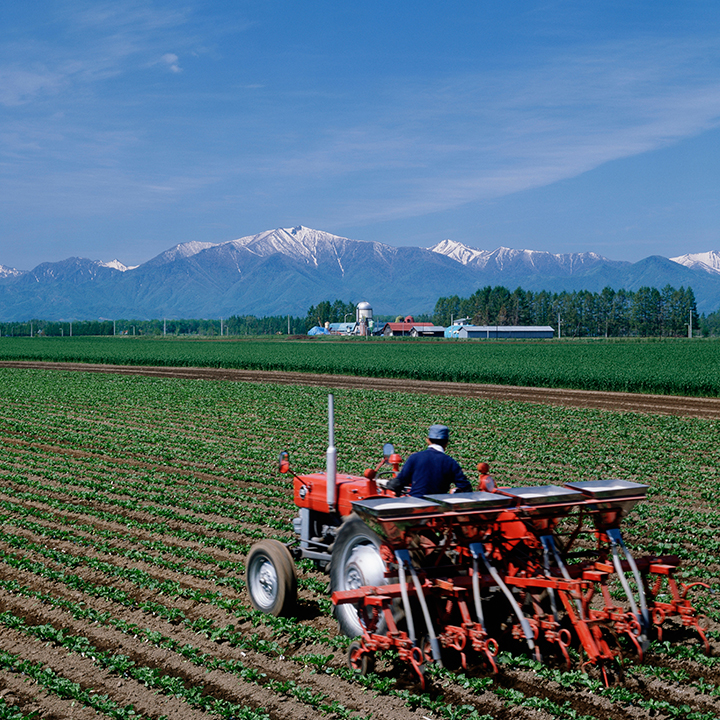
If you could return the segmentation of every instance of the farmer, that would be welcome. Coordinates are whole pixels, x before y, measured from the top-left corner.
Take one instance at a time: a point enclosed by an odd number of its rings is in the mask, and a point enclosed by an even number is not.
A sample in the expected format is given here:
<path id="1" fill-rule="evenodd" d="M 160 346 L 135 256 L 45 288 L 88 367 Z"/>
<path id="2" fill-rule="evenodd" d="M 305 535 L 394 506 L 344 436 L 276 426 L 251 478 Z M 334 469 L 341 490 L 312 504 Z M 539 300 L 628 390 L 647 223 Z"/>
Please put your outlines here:
<path id="1" fill-rule="evenodd" d="M 404 487 L 410 486 L 409 495 L 416 497 L 449 492 L 452 483 L 462 492 L 472 492 L 472 486 L 465 476 L 459 464 L 445 452 L 449 439 L 449 429 L 443 425 L 433 425 L 428 429 L 427 447 L 422 451 L 411 454 L 396 477 L 388 482 L 387 487 L 398 495 L 402 494 Z"/>

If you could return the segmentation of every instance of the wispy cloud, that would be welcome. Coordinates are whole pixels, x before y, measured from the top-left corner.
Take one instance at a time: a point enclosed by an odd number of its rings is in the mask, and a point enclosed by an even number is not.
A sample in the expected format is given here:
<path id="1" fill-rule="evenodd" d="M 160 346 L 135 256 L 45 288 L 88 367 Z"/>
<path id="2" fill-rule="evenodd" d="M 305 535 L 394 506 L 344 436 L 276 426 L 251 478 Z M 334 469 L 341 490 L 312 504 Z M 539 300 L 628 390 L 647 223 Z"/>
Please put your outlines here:
<path id="1" fill-rule="evenodd" d="M 355 217 L 351 222 L 391 219 L 450 208 L 467 202 L 492 198 L 574 177 L 607 162 L 658 149 L 720 125 L 720 45 L 715 37 L 704 42 L 672 42 L 660 39 L 587 47 L 553 57 L 531 69 L 471 74 L 426 84 L 405 80 L 387 89 L 385 96 L 372 110 L 376 118 L 364 124 L 329 132 L 323 147 L 283 160 L 281 171 L 289 173 L 347 175 L 351 173 L 381 172 L 375 193 L 364 205 L 364 218 Z"/>
<path id="2" fill-rule="evenodd" d="M 12 107 L 24 104 L 41 94 L 54 94 L 67 84 L 66 74 L 39 66 L 32 68 L 6 66 L 0 68 L 0 105 Z"/>
<path id="3" fill-rule="evenodd" d="M 181 72 L 176 53 L 162 53 L 169 43 L 184 44 L 190 41 L 180 30 L 187 21 L 186 13 L 173 9 L 153 8 L 145 3 L 119 0 L 113 3 L 74 4 L 58 11 L 47 20 L 54 31 L 45 37 L 29 37 L 0 45 L 0 105 L 11 107 L 26 104 L 80 88 L 159 61 L 173 72 Z"/>
<path id="4" fill-rule="evenodd" d="M 166 53 L 161 57 L 161 61 L 169 68 L 169 70 L 175 73 L 179 73 L 182 71 L 178 63 L 179 58 L 176 54 L 170 53 Z"/>

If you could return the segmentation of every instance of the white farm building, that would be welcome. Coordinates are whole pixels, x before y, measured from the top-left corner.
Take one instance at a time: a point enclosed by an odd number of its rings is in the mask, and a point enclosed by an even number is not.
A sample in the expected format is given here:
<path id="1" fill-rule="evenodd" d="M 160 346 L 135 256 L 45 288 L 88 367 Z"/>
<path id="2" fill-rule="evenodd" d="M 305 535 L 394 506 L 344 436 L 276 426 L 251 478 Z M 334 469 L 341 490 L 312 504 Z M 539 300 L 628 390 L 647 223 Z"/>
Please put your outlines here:
<path id="1" fill-rule="evenodd" d="M 461 339 L 539 339 L 553 338 L 555 334 L 554 328 L 550 326 L 510 326 L 492 325 L 488 326 L 460 325 L 452 336 Z"/>

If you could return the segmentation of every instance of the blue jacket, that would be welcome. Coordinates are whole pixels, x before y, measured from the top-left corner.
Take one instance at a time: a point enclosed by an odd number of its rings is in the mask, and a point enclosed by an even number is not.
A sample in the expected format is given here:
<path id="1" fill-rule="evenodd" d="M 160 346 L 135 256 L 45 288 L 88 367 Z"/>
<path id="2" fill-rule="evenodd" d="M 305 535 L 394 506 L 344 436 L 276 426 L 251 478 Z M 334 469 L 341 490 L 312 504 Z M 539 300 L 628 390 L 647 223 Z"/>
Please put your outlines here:
<path id="1" fill-rule="evenodd" d="M 422 451 L 411 454 L 396 477 L 389 481 L 387 487 L 397 493 L 402 491 L 404 486 L 410 485 L 409 496 L 420 497 L 431 494 L 448 493 L 453 482 L 461 492 L 472 492 L 472 486 L 465 476 L 459 464 L 452 458 L 446 454 L 429 447 Z"/>

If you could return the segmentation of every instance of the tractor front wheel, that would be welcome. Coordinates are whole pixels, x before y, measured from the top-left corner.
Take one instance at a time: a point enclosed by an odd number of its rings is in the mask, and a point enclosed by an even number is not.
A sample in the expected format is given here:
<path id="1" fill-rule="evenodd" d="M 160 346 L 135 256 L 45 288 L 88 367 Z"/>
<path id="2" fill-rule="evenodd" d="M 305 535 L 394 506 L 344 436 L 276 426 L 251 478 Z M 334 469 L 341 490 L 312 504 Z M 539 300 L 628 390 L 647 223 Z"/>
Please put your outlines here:
<path id="1" fill-rule="evenodd" d="M 297 603 L 297 581 L 294 562 L 286 546 L 275 540 L 262 540 L 254 545 L 246 557 L 246 582 L 251 601 L 255 608 L 267 614 L 278 616 L 287 615 Z"/>

